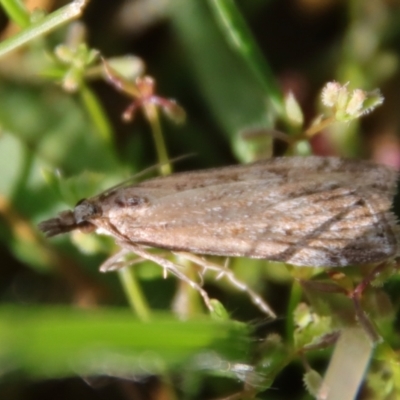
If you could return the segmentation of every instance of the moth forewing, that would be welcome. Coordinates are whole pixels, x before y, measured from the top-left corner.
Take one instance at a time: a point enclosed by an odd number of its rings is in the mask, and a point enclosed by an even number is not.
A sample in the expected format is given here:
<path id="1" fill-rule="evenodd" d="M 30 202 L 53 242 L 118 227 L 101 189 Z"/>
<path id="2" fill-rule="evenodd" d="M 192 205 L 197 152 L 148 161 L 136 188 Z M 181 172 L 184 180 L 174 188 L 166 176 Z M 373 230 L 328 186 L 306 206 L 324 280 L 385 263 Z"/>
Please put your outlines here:
<path id="1" fill-rule="evenodd" d="M 121 245 L 135 252 L 139 249 L 142 257 L 150 259 L 154 257 L 143 251 L 143 245 L 169 250 L 230 257 L 240 256 L 287 262 L 299 266 L 331 267 L 378 263 L 397 256 L 399 252 L 399 231 L 395 218 L 390 210 L 398 173 L 391 168 L 364 161 L 347 160 L 334 157 L 313 157 L 277 158 L 247 165 L 227 167 L 194 172 L 182 173 L 152 179 L 130 186 L 117 187 L 100 195 L 84 201 L 73 210 L 60 213 L 58 217 L 41 223 L 38 227 L 50 236 L 80 228 L 96 228 L 100 232 L 114 236 Z M 168 262 L 163 263 L 157 258 L 157 262 L 167 269 L 173 268 Z"/>
<path id="2" fill-rule="evenodd" d="M 151 180 L 134 187 L 125 188 L 103 201 L 103 216 L 95 223 L 106 231 L 112 220 L 113 235 L 117 232 L 133 242 L 172 250 L 226 256 L 241 256 L 281 261 L 301 266 L 343 266 L 379 262 L 394 256 L 398 250 L 397 230 L 394 218 L 390 211 L 395 171 L 368 163 L 360 163 L 365 169 L 354 170 L 353 162 L 349 161 L 352 172 L 343 168 L 344 159 L 335 171 L 329 163 L 327 169 L 314 171 L 299 168 L 289 174 L 281 169 L 272 173 L 268 167 L 272 162 L 258 163 L 250 166 L 219 169 L 209 178 L 205 172 L 178 174 L 170 177 Z M 379 180 L 371 182 L 368 171 L 373 166 L 383 173 Z M 227 176 L 225 181 L 220 180 L 225 171 Z M 305 160 L 296 158 L 290 162 Z M 313 157 L 317 163 L 321 159 Z"/>

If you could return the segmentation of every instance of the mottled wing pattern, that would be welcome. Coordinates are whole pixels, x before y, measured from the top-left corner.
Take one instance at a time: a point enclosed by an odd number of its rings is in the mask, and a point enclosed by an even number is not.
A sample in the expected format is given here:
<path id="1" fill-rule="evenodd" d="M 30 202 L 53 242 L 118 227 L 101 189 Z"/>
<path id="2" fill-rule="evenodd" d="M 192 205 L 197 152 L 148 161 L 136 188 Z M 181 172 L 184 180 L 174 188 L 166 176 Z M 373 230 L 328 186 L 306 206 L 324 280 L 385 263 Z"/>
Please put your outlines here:
<path id="1" fill-rule="evenodd" d="M 201 254 L 229 256 L 242 256 L 282 261 L 301 266 L 343 266 L 379 262 L 395 256 L 398 252 L 398 230 L 395 219 L 390 210 L 397 174 L 393 169 L 367 162 L 353 161 L 330 157 L 295 157 L 274 159 L 249 165 L 173 175 L 169 177 L 150 180 L 133 187 L 126 188 L 112 195 L 103 207 L 103 218 L 93 222 L 107 231 L 112 220 L 112 231 L 133 242 L 175 250 L 183 250 Z"/>

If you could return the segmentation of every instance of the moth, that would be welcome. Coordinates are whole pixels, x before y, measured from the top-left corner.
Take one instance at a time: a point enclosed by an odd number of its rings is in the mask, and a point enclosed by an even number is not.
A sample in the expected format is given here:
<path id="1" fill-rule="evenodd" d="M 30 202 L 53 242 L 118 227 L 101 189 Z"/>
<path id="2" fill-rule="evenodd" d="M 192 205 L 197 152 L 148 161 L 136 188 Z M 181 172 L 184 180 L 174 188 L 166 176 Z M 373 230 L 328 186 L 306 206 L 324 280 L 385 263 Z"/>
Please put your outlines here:
<path id="1" fill-rule="evenodd" d="M 208 255 L 257 258 L 288 263 L 295 266 L 332 267 L 346 267 L 352 265 L 377 264 L 399 256 L 400 231 L 391 209 L 398 175 L 394 169 L 366 161 L 327 157 L 311 156 L 274 158 L 249 164 L 173 174 L 169 176 L 150 179 L 133 185 L 118 186 L 96 196 L 79 202 L 73 210 L 63 211 L 56 217 L 40 223 L 38 228 L 49 237 L 79 229 L 85 232 L 95 231 L 113 236 L 123 250 L 102 267 L 109 270 L 121 255 L 129 251 L 143 258 L 152 260 L 186 281 L 199 290 L 209 306 L 209 299 L 200 285 L 188 279 L 174 263 L 149 251 L 149 247 L 183 253 L 206 268 L 217 269 L 214 265 L 195 255 Z M 269 309 L 255 293 L 249 293 L 257 304 Z M 225 267 L 221 272 L 235 280 Z"/>

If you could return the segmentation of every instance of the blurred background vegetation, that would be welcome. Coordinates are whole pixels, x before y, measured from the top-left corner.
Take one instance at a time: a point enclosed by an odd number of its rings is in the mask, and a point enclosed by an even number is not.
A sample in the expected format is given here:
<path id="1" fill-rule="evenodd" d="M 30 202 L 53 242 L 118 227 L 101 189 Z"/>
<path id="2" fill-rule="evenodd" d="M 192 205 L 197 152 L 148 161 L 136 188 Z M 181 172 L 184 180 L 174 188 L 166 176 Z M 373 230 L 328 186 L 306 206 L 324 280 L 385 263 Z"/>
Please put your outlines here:
<path id="1" fill-rule="evenodd" d="M 359 157 L 400 167 L 399 123 L 400 77 L 400 8 L 397 0 L 219 0 L 91 0 L 81 13 L 80 3 L 54 0 L 0 0 L 0 253 L 0 399 L 135 399 L 220 398 L 311 399 L 332 355 L 332 347 L 303 354 L 304 346 L 331 332 L 347 319 L 330 317 L 352 307 L 344 296 L 327 301 L 327 296 L 311 294 L 311 301 L 320 316 L 300 302 L 307 299 L 292 278 L 310 277 L 317 271 L 297 270 L 261 260 L 230 260 L 235 273 L 269 302 L 279 317 L 274 321 L 262 314 L 245 296 L 222 280 L 206 279 L 205 288 L 212 298 L 218 299 L 226 309 L 210 318 L 197 294 L 171 277 L 163 278 L 162 270 L 147 262 L 115 273 L 100 274 L 97 267 L 117 249 L 111 239 L 76 233 L 47 241 L 37 229 L 37 223 L 152 165 L 186 154 L 195 155 L 173 164 L 174 171 L 226 165 L 289 153 L 284 143 L 272 140 L 274 129 L 298 136 L 322 112 L 319 96 L 324 83 L 334 80 L 368 91 L 379 87 L 386 100 L 383 106 L 361 120 L 332 124 L 309 140 L 299 141 L 290 153 Z M 399 279 L 393 275 L 381 287 L 370 289 L 365 307 L 385 341 L 376 348 L 358 399 L 394 399 L 400 397 L 399 344 L 398 331 Z M 133 81 L 144 73 L 155 78 L 157 95 L 164 99 L 164 109 L 145 104 Z M 285 108 L 285 97 L 292 91 L 303 112 L 303 123 Z M 138 110 L 130 123 L 123 122 L 121 116 L 134 97 Z M 175 124 L 183 115 L 170 99 L 176 99 L 187 115 L 185 123 Z M 114 76 L 106 76 L 99 54 L 105 59 Z M 350 269 L 355 280 L 360 279 L 358 268 Z M 359 365 L 361 375 L 368 359 Z M 124 94 L 114 86 L 121 83 Z"/>

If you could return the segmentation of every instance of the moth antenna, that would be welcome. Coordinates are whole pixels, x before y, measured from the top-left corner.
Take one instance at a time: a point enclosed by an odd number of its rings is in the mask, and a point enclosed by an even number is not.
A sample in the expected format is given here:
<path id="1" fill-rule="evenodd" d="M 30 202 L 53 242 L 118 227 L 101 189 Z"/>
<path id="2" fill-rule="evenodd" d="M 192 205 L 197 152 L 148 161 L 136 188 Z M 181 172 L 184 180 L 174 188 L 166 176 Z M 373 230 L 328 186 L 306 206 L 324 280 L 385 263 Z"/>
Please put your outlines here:
<path id="1" fill-rule="evenodd" d="M 226 261 L 224 267 L 210 262 L 201 257 L 199 257 L 193 254 L 184 252 L 172 252 L 187 259 L 204 268 L 204 271 L 210 270 L 216 272 L 218 277 L 224 276 L 230 281 L 233 286 L 242 291 L 246 293 L 254 304 L 264 313 L 268 315 L 273 318 L 276 318 L 276 315 L 269 305 L 265 302 L 263 298 L 246 284 L 235 276 L 234 272 L 226 267 Z"/>
<path id="2" fill-rule="evenodd" d="M 162 163 L 158 163 L 146 168 L 121 182 L 111 187 L 106 189 L 102 192 L 95 196 L 97 198 L 108 195 L 110 193 L 115 190 L 123 187 L 132 183 L 132 182 L 141 178 L 147 174 L 155 171 L 159 168 L 169 163 L 176 163 L 185 159 L 195 156 L 194 152 L 185 155 L 179 156 L 172 159 L 167 162 Z"/>

